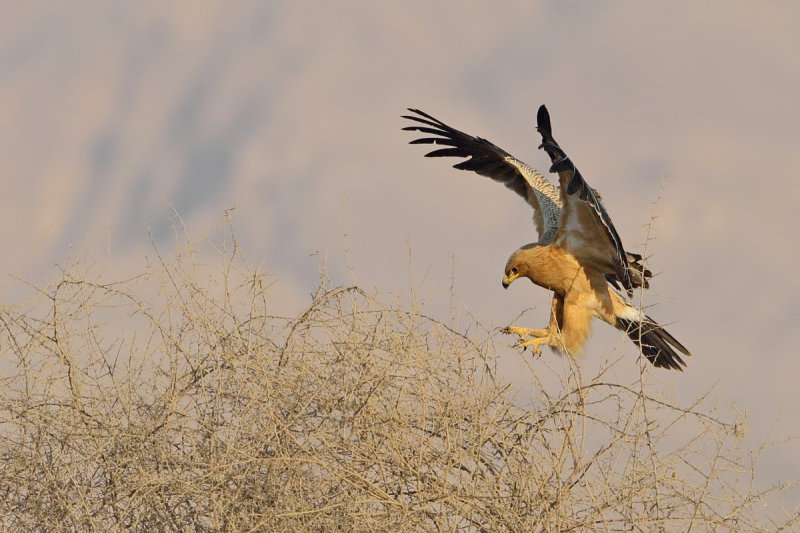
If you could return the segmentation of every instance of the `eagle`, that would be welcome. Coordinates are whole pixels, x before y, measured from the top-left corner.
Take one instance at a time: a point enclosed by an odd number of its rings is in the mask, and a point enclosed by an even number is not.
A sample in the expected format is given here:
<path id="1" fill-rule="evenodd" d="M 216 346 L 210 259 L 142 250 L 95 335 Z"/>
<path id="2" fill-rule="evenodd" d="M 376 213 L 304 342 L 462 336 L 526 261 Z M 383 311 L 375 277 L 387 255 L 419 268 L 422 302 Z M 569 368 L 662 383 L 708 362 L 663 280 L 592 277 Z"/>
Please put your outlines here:
<path id="1" fill-rule="evenodd" d="M 527 278 L 537 285 L 553 292 L 550 322 L 546 328 L 505 327 L 502 332 L 519 336 L 518 347 L 531 347 L 535 354 L 541 354 L 541 346 L 545 345 L 572 356 L 580 355 L 591 330 L 591 319 L 596 317 L 626 333 L 650 363 L 657 367 L 681 370 L 686 366 L 680 355 L 691 356 L 690 352 L 668 332 L 629 300 L 635 288 L 648 288 L 652 273 L 643 266 L 641 255 L 627 252 L 596 190 L 590 187 L 569 157 L 554 139 L 548 110 L 542 104 L 537 113 L 537 130 L 543 139 L 539 147 L 547 153 L 551 161 L 549 172 L 559 174 L 558 188 L 540 173 L 486 139 L 469 135 L 450 126 L 419 109 L 407 108 L 411 114 L 402 117 L 415 123 L 402 129 L 427 135 L 413 140 L 409 144 L 428 144 L 444 146 L 427 153 L 425 157 L 457 157 L 466 159 L 453 165 L 456 169 L 473 171 L 503 184 L 523 198 L 534 209 L 533 220 L 540 240 L 521 247 L 512 253 L 506 264 L 502 284 L 507 289 L 516 279 Z M 618 291 L 626 290 L 627 298 Z"/>

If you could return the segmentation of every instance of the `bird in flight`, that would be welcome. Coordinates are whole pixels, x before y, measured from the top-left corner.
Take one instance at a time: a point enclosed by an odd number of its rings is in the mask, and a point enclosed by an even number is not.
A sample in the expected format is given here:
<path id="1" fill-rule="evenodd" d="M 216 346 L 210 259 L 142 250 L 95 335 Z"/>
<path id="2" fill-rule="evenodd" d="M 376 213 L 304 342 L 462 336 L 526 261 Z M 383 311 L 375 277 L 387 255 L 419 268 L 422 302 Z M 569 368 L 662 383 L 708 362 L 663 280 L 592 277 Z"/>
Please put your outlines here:
<path id="1" fill-rule="evenodd" d="M 548 110 L 542 104 L 537 115 L 537 130 L 543 138 L 540 147 L 550 156 L 550 171 L 559 175 L 558 188 L 540 173 L 486 139 L 466 134 L 417 109 L 407 109 L 413 114 L 402 117 L 415 123 L 402 129 L 427 135 L 413 140 L 409 144 L 428 144 L 444 146 L 427 153 L 425 157 L 457 157 L 466 159 L 453 165 L 456 169 L 473 171 L 501 183 L 521 196 L 534 209 L 533 220 L 540 237 L 537 242 L 525 245 L 513 252 L 506 264 L 502 284 L 505 289 L 518 278 L 528 278 L 535 284 L 553 292 L 550 322 L 547 328 L 506 327 L 502 332 L 519 336 L 518 347 L 530 347 L 539 355 L 541 345 L 549 345 L 560 352 L 575 356 L 580 354 L 590 333 L 591 319 L 596 317 L 625 332 L 654 366 L 682 370 L 685 364 L 680 355 L 690 356 L 689 351 L 662 327 L 615 289 L 624 288 L 629 298 L 636 287 L 648 288 L 651 272 L 641 264 L 642 256 L 625 251 L 620 238 L 597 192 L 590 187 L 569 157 L 554 139 Z"/>

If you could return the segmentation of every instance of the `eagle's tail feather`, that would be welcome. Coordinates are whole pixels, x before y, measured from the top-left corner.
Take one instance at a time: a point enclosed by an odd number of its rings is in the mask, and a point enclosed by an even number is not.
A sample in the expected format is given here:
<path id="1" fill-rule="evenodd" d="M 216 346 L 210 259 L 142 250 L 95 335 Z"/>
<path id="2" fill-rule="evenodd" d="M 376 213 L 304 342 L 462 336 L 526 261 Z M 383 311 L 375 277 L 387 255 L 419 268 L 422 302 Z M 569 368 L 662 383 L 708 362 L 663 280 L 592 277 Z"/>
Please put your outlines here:
<path id="1" fill-rule="evenodd" d="M 677 352 L 690 357 L 690 352 L 668 332 L 651 318 L 646 316 L 644 321 L 634 321 L 617 317 L 618 328 L 625 330 L 629 337 L 640 349 L 642 353 L 654 366 L 679 370 L 683 370 L 685 363 Z"/>

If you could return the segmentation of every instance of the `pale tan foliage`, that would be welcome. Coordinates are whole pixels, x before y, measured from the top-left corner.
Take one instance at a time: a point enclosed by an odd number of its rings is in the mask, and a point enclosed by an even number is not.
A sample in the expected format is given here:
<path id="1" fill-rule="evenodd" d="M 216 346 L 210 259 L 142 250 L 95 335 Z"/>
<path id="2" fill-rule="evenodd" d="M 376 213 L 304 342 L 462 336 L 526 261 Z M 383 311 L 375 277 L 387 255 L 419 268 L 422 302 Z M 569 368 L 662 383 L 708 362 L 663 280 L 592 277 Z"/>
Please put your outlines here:
<path id="1" fill-rule="evenodd" d="M 589 380 L 568 360 L 557 373 L 558 387 L 545 386 L 538 373 L 542 360 L 531 361 L 527 387 L 520 391 L 496 377 L 493 334 L 466 335 L 450 325 L 352 285 L 336 286 L 323 275 L 306 311 L 295 317 L 273 316 L 268 278 L 249 268 L 229 234 L 218 274 L 201 263 L 190 245 L 167 262 L 159 253 L 141 277 L 112 284 L 73 266 L 29 305 L 1 309 L 0 318 L 3 377 L 0 392 L 0 524 L 12 531 L 632 531 L 687 530 L 752 531 L 796 523 L 796 511 L 765 518 L 759 508 L 774 491 L 757 495 L 750 483 L 757 454 L 739 450 L 742 420 L 723 421 L 705 399 L 679 404 L 664 398 L 654 382 L 615 383 L 609 368 Z"/>

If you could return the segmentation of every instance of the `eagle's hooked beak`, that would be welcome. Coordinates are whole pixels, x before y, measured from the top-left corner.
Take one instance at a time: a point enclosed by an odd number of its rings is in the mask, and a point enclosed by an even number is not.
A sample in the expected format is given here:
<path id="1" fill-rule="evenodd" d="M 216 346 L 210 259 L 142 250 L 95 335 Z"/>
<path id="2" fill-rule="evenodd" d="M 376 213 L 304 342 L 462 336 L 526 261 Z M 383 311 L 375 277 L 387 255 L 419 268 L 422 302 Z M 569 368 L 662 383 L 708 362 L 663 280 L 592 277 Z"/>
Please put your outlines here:
<path id="1" fill-rule="evenodd" d="M 507 289 L 509 286 L 519 275 L 518 273 L 513 273 L 509 275 L 504 275 L 502 282 L 502 284 L 503 288 Z"/>

